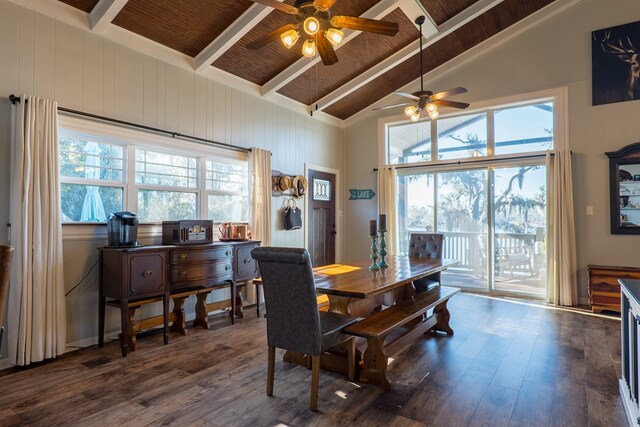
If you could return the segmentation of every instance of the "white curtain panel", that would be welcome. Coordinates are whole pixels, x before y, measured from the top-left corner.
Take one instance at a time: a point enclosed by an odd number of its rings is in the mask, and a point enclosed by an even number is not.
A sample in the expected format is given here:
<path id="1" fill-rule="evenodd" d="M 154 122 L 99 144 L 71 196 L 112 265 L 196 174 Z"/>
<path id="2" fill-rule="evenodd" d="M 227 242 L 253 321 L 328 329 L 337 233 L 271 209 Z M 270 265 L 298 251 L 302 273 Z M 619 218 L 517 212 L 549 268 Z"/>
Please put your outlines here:
<path id="1" fill-rule="evenodd" d="M 379 212 L 387 215 L 387 231 L 386 235 L 387 251 L 389 255 L 396 255 L 398 247 L 397 224 L 396 195 L 397 171 L 395 167 L 384 167 L 378 171 L 378 189 L 380 194 L 378 194 L 379 206 Z"/>
<path id="2" fill-rule="evenodd" d="M 11 362 L 18 365 L 25 365 L 60 355 L 64 352 L 66 339 L 66 321 L 63 273 L 63 259 L 58 156 L 57 103 L 50 100 L 22 95 L 22 102 L 15 106 L 12 153 L 11 202 L 10 210 L 11 232 L 11 243 L 15 250 L 11 278 L 8 318 L 9 357 Z"/>
<path id="3" fill-rule="evenodd" d="M 252 176 L 252 225 L 253 239 L 261 241 L 263 246 L 271 246 L 271 199 L 272 195 L 271 184 L 271 151 L 253 147 L 249 156 L 249 160 Z"/>
<path id="4" fill-rule="evenodd" d="M 578 304 L 577 279 L 577 265 L 572 176 L 571 154 L 569 150 L 558 150 L 553 153 L 547 152 L 546 162 L 548 177 L 548 216 L 547 220 L 548 228 L 547 254 L 548 270 L 548 302 L 559 305 L 570 306 Z"/>

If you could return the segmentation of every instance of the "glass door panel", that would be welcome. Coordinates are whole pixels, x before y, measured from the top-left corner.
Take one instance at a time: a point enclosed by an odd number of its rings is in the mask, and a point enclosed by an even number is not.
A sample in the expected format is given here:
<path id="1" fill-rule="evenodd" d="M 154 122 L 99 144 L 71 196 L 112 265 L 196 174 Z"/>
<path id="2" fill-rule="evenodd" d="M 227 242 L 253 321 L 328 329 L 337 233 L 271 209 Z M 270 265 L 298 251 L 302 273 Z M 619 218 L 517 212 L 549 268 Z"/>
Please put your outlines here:
<path id="1" fill-rule="evenodd" d="M 487 267 L 488 259 L 483 257 L 479 248 L 482 238 L 487 236 L 488 222 L 487 170 L 468 170 L 466 171 L 436 173 L 436 206 L 437 232 L 445 234 L 444 253 L 443 258 L 460 260 L 460 264 L 443 272 L 442 280 L 445 285 L 488 289 Z"/>
<path id="2" fill-rule="evenodd" d="M 399 232 L 399 248 L 398 253 L 405 256 L 408 252 L 409 240 L 410 233 L 434 233 L 434 208 L 435 178 L 433 173 L 425 173 L 398 177 L 398 200 L 397 209 Z"/>
<path id="3" fill-rule="evenodd" d="M 493 169 L 493 218 L 494 226 L 493 251 L 494 255 L 493 270 L 493 288 L 498 291 L 524 293 L 545 296 L 547 287 L 546 240 L 546 167 L 542 165 L 523 166 Z"/>

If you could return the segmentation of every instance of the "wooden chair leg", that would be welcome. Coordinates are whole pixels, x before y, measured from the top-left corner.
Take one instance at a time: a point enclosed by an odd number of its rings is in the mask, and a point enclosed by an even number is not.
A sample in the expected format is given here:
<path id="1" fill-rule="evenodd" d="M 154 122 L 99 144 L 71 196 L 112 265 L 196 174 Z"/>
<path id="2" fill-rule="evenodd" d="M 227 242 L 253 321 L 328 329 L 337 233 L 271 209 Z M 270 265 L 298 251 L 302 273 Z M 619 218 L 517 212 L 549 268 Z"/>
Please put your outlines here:
<path id="1" fill-rule="evenodd" d="M 356 352 L 355 337 L 351 337 L 347 342 L 348 350 L 348 377 L 350 381 L 355 381 L 356 362 L 355 358 Z"/>
<path id="2" fill-rule="evenodd" d="M 267 389 L 266 393 L 268 397 L 273 395 L 274 382 L 275 358 L 275 350 L 276 350 L 274 346 L 268 346 L 268 368 Z"/>
<path id="3" fill-rule="evenodd" d="M 313 412 L 317 410 L 318 393 L 319 380 L 320 358 L 320 354 L 316 356 L 312 356 L 312 374 L 311 389 L 310 408 Z"/>

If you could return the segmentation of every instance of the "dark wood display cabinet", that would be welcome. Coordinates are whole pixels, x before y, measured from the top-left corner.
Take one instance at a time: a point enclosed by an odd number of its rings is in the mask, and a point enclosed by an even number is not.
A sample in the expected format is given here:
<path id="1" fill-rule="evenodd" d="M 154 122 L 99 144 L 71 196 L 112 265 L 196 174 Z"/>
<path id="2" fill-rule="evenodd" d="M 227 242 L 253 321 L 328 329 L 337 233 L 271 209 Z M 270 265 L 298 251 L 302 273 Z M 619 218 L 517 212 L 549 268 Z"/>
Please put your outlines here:
<path id="1" fill-rule="evenodd" d="M 136 350 L 136 332 L 142 325 L 146 327 L 163 324 L 165 345 L 168 341 L 168 322 L 172 320 L 171 331 L 186 334 L 186 316 L 183 308 L 185 300 L 192 295 L 196 295 L 195 317 L 193 325 L 208 328 L 207 316 L 209 312 L 231 306 L 232 325 L 237 315 L 241 313 L 242 301 L 237 290 L 237 284 L 258 277 L 257 263 L 251 256 L 251 250 L 260 245 L 259 241 L 241 241 L 237 242 L 217 242 L 199 245 L 169 245 L 134 248 L 100 248 L 99 346 L 103 346 L 105 310 L 107 304 L 119 307 L 121 311 L 121 343 L 123 357 L 130 350 Z M 163 315 L 143 321 L 135 321 L 135 310 L 145 303 L 163 301 Z M 206 303 L 207 297 L 213 290 L 231 287 L 231 300 Z M 169 313 L 169 299 L 174 299 L 173 310 Z"/>

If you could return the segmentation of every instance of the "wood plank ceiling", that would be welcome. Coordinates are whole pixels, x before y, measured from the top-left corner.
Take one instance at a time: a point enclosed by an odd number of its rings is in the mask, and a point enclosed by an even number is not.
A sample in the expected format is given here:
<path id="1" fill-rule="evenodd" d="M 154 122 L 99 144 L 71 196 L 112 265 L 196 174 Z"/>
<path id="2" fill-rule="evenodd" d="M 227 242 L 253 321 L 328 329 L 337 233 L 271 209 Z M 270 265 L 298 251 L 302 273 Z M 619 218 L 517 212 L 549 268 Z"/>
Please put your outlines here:
<path id="1" fill-rule="evenodd" d="M 413 20 L 421 9 L 427 13 L 434 25 L 435 34 L 427 34 L 424 55 L 425 73 L 438 67 L 549 4 L 555 0 L 338 0 L 331 9 L 332 15 L 362 16 L 398 22 L 400 30 L 396 36 L 390 37 L 368 33 L 358 33 L 348 38 L 336 51 L 339 61 L 330 67 L 318 62 L 313 66 L 308 58 L 301 59 L 300 43 L 288 50 L 277 40 L 257 50 L 247 49 L 247 44 L 292 21 L 291 15 L 263 7 L 248 0 L 159 0 L 150 1 L 130 0 L 118 9 L 111 23 L 191 57 L 196 58 L 205 54 L 209 45 L 222 39 L 233 42 L 209 58 L 209 65 L 261 87 L 265 96 L 275 92 L 308 106 L 318 103 L 319 109 L 339 119 L 345 120 L 393 92 L 419 78 L 419 59 L 415 48 L 419 34 Z M 88 14 L 98 9 L 118 2 L 111 0 L 59 0 Z M 256 16 L 260 11 L 265 15 L 251 28 L 237 28 L 244 17 L 252 13 Z M 482 12 L 474 15 L 467 16 L 474 8 Z M 295 0 L 284 0 L 292 6 Z M 438 37 L 440 30 L 446 35 Z M 394 62 L 386 64 L 390 57 Z M 448 88 L 432 88 L 437 91 Z M 454 30 L 443 32 L 450 27 Z"/>

